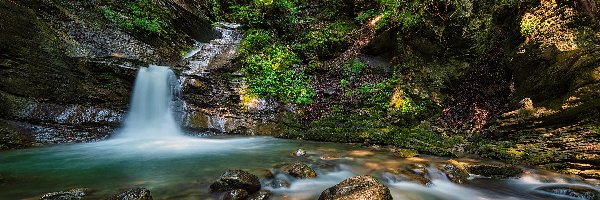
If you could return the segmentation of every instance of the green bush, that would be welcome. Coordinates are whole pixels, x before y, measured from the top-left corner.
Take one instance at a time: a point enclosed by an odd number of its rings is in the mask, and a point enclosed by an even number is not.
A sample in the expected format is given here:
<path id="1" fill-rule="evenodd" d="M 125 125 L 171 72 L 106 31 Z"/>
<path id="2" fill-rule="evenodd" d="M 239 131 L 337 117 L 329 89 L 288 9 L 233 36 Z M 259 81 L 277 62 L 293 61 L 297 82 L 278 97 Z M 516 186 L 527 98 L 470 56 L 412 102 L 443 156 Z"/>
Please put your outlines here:
<path id="1" fill-rule="evenodd" d="M 246 81 L 249 87 L 250 92 L 262 97 L 274 97 L 280 101 L 290 103 L 307 104 L 311 103 L 314 92 L 310 87 L 307 76 L 301 72 L 294 71 L 293 67 L 301 62 L 299 59 L 290 49 L 282 45 L 275 45 L 264 49 L 260 52 L 247 56 L 244 60 L 244 64 L 243 69 L 246 74 Z"/>
<path id="2" fill-rule="evenodd" d="M 303 33 L 299 40 L 299 42 L 294 45 L 294 50 L 304 57 L 309 59 L 326 58 L 331 56 L 338 51 L 347 45 L 346 42 L 345 37 L 349 32 L 353 26 L 352 24 L 344 21 L 336 21 L 323 26 L 316 26 L 310 29 Z"/>
<path id="3" fill-rule="evenodd" d="M 167 19 L 168 15 L 170 14 L 168 10 L 155 5 L 149 0 L 126 1 L 122 0 L 118 0 L 103 9 L 103 14 L 105 18 L 114 23 L 125 30 L 139 32 L 147 34 L 152 34 L 165 35 L 172 34 L 174 31 L 170 23 Z"/>

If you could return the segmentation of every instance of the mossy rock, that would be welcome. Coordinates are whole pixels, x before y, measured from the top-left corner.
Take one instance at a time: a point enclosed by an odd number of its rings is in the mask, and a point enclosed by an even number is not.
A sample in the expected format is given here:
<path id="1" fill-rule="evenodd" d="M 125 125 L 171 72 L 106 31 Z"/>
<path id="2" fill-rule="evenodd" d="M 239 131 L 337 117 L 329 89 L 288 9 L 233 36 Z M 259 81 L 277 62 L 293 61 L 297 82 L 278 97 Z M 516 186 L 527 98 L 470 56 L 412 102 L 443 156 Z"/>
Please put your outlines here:
<path id="1" fill-rule="evenodd" d="M 294 177 L 299 178 L 313 178 L 317 176 L 317 173 L 310 167 L 306 164 L 302 163 L 292 163 L 294 164 L 289 164 L 283 165 L 280 169 L 286 173 Z"/>
<path id="2" fill-rule="evenodd" d="M 443 165 L 442 170 L 452 182 L 460 184 L 466 183 L 468 180 L 470 176 L 465 165 L 455 160 L 448 160 L 446 164 Z"/>
<path id="3" fill-rule="evenodd" d="M 402 158 L 409 158 L 414 157 L 419 155 L 418 151 L 411 149 L 391 149 L 392 153 L 397 157 Z"/>
<path id="4" fill-rule="evenodd" d="M 470 165 L 467 167 L 467 171 L 472 174 L 475 174 L 493 178 L 496 179 L 502 179 L 512 177 L 514 177 L 524 172 L 523 171 L 523 170 L 515 166 L 509 165 L 495 165 L 481 164 L 479 165 Z"/>

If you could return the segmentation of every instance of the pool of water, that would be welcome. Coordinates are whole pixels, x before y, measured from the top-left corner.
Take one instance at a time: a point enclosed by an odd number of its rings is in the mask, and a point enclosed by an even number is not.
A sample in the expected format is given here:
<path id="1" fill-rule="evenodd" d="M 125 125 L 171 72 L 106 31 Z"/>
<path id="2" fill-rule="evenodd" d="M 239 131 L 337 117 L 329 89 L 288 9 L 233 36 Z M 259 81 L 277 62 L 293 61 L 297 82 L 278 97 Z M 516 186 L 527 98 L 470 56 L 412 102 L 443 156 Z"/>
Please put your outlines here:
<path id="1" fill-rule="evenodd" d="M 318 174 L 318 178 L 291 180 L 291 186 L 287 188 L 270 188 L 264 179 L 264 188 L 274 191 L 274 199 L 316 199 L 323 190 L 347 178 L 358 175 L 369 174 L 379 179 L 390 188 L 395 199 L 573 199 L 563 196 L 556 196 L 533 191 L 537 186 L 553 184 L 564 184 L 583 185 L 597 189 L 594 180 L 581 180 L 568 176 L 532 169 L 526 169 L 526 175 L 516 179 L 498 180 L 483 178 L 475 178 L 467 184 L 458 185 L 448 181 L 435 167 L 448 159 L 446 158 L 423 156 L 406 159 L 397 158 L 387 151 L 364 148 L 346 144 L 326 143 L 279 139 L 268 137 L 221 137 L 199 138 L 182 136 L 148 139 L 115 139 L 94 143 L 60 145 L 20 150 L 0 152 L 0 174 L 5 180 L 0 185 L 0 199 L 35 199 L 46 193 L 82 187 L 90 188 L 96 191 L 85 199 L 101 199 L 124 188 L 135 187 L 147 187 L 155 199 L 212 199 L 207 187 L 228 169 L 242 169 L 258 175 L 266 170 L 270 170 L 279 164 L 293 162 L 304 162 L 314 167 Z M 403 168 L 417 163 L 428 166 L 433 185 L 425 186 L 405 181 L 390 181 L 384 175 L 386 170 L 393 168 Z M 296 157 L 291 155 L 298 147 L 307 150 L 307 157 Z M 336 159 L 323 159 L 329 156 Z"/>

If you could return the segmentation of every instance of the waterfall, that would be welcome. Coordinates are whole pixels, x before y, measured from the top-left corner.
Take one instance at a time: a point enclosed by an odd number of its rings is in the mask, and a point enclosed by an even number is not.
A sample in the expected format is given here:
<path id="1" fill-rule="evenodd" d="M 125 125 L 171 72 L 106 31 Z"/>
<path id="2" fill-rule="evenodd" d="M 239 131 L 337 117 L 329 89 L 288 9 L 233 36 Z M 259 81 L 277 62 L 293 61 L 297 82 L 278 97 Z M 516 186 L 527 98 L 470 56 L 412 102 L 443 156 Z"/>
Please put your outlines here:
<path id="1" fill-rule="evenodd" d="M 179 127 L 174 118 L 172 110 L 173 100 L 174 95 L 178 95 L 179 91 L 178 86 L 178 81 L 173 71 L 167 67 L 161 66 L 151 65 L 148 67 L 143 67 L 139 69 L 136 79 L 129 111 L 127 115 L 122 130 L 115 136 L 119 138 L 144 139 L 151 139 L 181 136 Z"/>

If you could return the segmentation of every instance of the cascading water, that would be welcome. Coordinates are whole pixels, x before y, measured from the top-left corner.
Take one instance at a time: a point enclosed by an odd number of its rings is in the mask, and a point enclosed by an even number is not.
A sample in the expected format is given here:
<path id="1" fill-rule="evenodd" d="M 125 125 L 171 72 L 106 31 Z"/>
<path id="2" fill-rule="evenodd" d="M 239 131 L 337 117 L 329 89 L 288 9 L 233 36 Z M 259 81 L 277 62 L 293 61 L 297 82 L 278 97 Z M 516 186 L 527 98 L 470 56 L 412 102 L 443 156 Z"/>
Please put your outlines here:
<path id="1" fill-rule="evenodd" d="M 171 111 L 174 95 L 178 94 L 178 81 L 173 71 L 167 67 L 161 66 L 151 65 L 148 67 L 143 67 L 139 69 L 136 79 L 131 103 L 129 112 L 124 122 L 124 126 L 116 138 L 124 138 L 151 139 L 182 136 Z"/>

